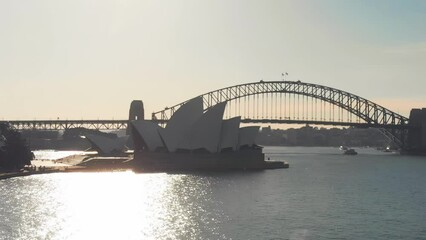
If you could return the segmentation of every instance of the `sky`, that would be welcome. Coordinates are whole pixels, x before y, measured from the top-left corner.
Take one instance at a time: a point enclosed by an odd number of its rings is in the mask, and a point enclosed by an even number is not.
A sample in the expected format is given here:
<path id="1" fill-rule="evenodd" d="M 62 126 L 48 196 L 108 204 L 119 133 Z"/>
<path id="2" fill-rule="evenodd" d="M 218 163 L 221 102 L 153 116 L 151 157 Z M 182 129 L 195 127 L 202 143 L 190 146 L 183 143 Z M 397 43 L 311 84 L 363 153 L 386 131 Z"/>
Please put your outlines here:
<path id="1" fill-rule="evenodd" d="M 146 115 L 210 91 L 234 85 L 262 80 L 280 80 L 282 72 L 289 72 L 288 80 L 299 80 L 341 89 L 368 99 L 406 116 L 412 108 L 426 107 L 426 1 L 403 0 L 399 1 L 385 0 L 309 0 L 280 1 L 226 0 L 149 1 L 139 0 L 73 0 L 68 1 L 46 0 L 0 0 L 0 120 L 87 119 L 127 119 L 131 100 L 143 100 Z"/>

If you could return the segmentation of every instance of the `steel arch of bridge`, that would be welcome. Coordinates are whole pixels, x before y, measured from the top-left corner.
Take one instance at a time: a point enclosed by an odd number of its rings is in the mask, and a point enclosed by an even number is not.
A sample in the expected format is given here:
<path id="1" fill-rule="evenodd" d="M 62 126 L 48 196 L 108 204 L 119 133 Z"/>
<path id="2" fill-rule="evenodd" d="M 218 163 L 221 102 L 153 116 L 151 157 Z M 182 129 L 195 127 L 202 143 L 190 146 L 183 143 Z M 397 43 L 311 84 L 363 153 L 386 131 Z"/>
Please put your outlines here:
<path id="1" fill-rule="evenodd" d="M 299 81 L 260 81 L 232 86 L 212 91 L 198 96 L 203 98 L 204 110 L 207 110 L 213 106 L 221 102 L 230 101 L 248 96 L 272 93 L 285 93 L 305 96 L 324 101 L 336 106 L 362 119 L 365 123 L 339 122 L 298 120 L 298 121 L 291 120 L 255 119 L 243 119 L 244 122 L 281 123 L 307 123 L 343 126 L 354 126 L 384 128 L 389 133 L 396 138 L 395 141 L 402 145 L 404 141 L 403 137 L 395 132 L 409 128 L 408 121 L 409 119 L 371 101 L 351 93 L 334 88 L 316 84 L 307 83 Z M 160 122 L 166 122 L 177 109 L 189 100 L 188 100 L 175 105 L 153 113 L 151 118 Z"/>

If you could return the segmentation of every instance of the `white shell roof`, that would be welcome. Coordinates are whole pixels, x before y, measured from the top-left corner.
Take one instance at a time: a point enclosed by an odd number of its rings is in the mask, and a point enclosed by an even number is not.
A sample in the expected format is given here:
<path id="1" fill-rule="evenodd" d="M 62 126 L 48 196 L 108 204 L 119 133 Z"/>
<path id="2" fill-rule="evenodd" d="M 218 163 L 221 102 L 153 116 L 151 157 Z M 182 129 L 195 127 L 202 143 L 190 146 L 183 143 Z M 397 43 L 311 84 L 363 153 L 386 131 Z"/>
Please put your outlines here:
<path id="1" fill-rule="evenodd" d="M 222 102 L 217 104 L 211 108 L 206 112 L 194 123 L 190 129 L 189 134 L 185 135 L 185 139 L 182 143 L 183 146 L 179 147 L 180 148 L 194 150 L 203 148 L 212 153 L 218 152 L 222 126 L 222 120 L 224 112 L 226 106 L 226 102 Z"/>
<path id="2" fill-rule="evenodd" d="M 243 127 L 239 129 L 239 147 L 247 145 L 249 146 L 253 146 L 255 144 L 255 140 L 259 132 L 259 126 L 250 126 L 248 127 Z"/>
<path id="3" fill-rule="evenodd" d="M 125 147 L 125 144 L 128 138 L 127 136 L 119 138 L 113 139 L 103 136 L 89 134 L 85 136 L 92 145 L 95 149 L 96 148 L 99 154 L 104 154 L 109 155 L 113 153 L 115 151 L 123 151 Z"/>
<path id="4" fill-rule="evenodd" d="M 221 133 L 220 150 L 227 148 L 232 148 L 234 151 L 237 150 L 238 144 L 239 132 L 239 128 L 241 120 L 241 117 L 234 117 L 234 118 L 223 120 L 222 125 Z"/>
<path id="5" fill-rule="evenodd" d="M 142 138 L 150 151 L 155 151 L 158 147 L 163 147 L 163 143 L 159 134 L 159 130 L 162 128 L 159 125 L 151 121 L 145 120 L 136 120 L 131 122 L 133 125 L 135 129 L 137 134 Z"/>
<path id="6" fill-rule="evenodd" d="M 167 148 L 170 152 L 175 152 L 181 144 L 182 145 L 186 134 L 188 133 L 192 126 L 203 114 L 203 102 L 202 97 L 198 97 L 190 100 L 179 108 L 172 116 L 164 129 L 160 129 L 159 133 L 165 144 Z"/>

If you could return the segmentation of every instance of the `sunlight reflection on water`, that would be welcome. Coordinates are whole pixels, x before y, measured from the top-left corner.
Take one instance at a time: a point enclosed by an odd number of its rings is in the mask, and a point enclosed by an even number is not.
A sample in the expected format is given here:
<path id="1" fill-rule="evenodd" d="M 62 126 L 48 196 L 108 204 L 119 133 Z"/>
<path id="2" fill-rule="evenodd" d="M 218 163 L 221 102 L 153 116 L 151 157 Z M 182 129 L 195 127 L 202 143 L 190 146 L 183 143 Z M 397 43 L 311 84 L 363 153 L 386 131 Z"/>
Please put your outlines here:
<path id="1" fill-rule="evenodd" d="M 0 240 L 17 239 L 295 239 L 375 239 L 423 239 L 426 234 L 426 190 L 426 162 L 424 157 L 405 156 L 378 152 L 374 149 L 357 149 L 359 154 L 355 156 L 344 155 L 336 148 L 267 147 L 267 156 L 274 160 L 285 160 L 290 162 L 290 169 L 248 172 L 217 172 L 182 174 L 136 174 L 132 172 L 94 173 L 56 173 L 0 180 Z"/>
<path id="2" fill-rule="evenodd" d="M 203 236 L 219 237 L 215 231 L 214 219 L 219 219 L 215 212 L 203 210 L 210 201 L 210 194 L 204 186 L 207 182 L 185 175 L 149 174 L 135 174 L 131 172 L 120 172 L 116 173 L 87 173 L 57 174 L 34 176 L 23 178 L 10 179 L 10 184 L 18 184 L 23 188 L 7 195 L 17 197 L 6 204 L 10 206 L 5 215 L 7 219 L 2 224 L 1 236 L 10 236 L 10 239 L 177 239 L 200 238 L 201 230 Z M 18 223 L 18 231 L 11 229 Z M 191 180 L 190 185 L 184 183 Z"/>

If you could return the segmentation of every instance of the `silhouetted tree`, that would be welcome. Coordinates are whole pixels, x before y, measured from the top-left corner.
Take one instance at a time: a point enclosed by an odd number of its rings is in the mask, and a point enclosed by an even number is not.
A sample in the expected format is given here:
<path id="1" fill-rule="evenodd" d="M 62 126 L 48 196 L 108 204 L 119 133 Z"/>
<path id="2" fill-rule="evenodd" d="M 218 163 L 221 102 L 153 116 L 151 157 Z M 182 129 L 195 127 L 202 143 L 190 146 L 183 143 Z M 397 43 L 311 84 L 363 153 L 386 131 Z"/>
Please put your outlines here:
<path id="1" fill-rule="evenodd" d="M 31 165 L 31 160 L 35 157 L 27 145 L 25 139 L 21 138 L 20 133 L 12 129 L 9 125 L 4 123 L 0 123 L 0 135 L 1 139 L 0 148 L 0 169 L 10 171 L 22 169 L 26 165 Z"/>

